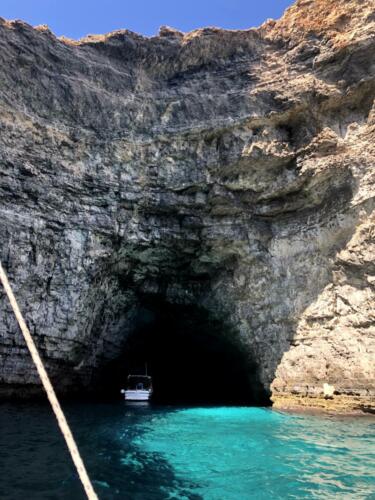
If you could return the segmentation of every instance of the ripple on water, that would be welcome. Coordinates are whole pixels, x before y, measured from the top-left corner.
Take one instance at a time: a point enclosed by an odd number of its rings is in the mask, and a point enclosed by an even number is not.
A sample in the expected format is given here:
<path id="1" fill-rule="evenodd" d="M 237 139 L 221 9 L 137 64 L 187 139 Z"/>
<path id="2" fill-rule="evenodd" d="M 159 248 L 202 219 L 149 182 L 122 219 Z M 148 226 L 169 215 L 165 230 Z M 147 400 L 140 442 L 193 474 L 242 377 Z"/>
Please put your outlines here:
<path id="1" fill-rule="evenodd" d="M 151 500 L 156 499 L 188 499 L 227 500 L 283 498 L 366 499 L 375 498 L 375 420 L 368 418 L 332 418 L 313 416 L 291 415 L 260 408 L 216 407 L 202 408 L 148 407 L 127 406 L 123 402 L 111 404 L 65 404 L 69 419 L 96 487 L 101 499 L 123 498 Z M 0 498 L 13 499 L 77 499 L 84 498 L 67 453 L 47 405 L 1 404 L 0 409 Z"/>

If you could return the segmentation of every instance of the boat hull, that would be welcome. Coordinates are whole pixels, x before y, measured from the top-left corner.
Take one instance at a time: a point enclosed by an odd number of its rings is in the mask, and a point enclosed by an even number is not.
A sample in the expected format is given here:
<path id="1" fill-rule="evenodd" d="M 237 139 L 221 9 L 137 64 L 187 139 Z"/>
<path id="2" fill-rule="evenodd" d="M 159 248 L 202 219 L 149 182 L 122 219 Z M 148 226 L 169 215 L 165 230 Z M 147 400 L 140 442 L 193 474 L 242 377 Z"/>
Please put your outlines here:
<path id="1" fill-rule="evenodd" d="M 152 393 L 152 391 L 144 390 L 125 390 L 124 392 L 124 396 L 126 401 L 149 401 L 151 397 Z"/>

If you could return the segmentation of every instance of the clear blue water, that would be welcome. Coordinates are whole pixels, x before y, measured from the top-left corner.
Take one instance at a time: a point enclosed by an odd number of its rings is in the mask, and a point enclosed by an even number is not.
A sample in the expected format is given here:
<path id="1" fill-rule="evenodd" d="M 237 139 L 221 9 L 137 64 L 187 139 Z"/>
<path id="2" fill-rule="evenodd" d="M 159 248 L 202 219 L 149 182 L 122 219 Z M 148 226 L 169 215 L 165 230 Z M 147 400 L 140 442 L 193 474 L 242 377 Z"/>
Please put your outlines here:
<path id="1" fill-rule="evenodd" d="M 122 402 L 114 403 L 71 403 L 63 405 L 65 409 L 100 499 L 132 499 L 136 500 L 171 499 L 195 499 L 220 500 L 308 498 L 331 499 L 375 499 L 375 418 L 336 418 L 284 414 L 267 409 L 230 407 L 189 408 L 129 406 Z M 48 405 L 13 404 L 0 404 L 0 499 L 84 499 L 81 488 Z"/>

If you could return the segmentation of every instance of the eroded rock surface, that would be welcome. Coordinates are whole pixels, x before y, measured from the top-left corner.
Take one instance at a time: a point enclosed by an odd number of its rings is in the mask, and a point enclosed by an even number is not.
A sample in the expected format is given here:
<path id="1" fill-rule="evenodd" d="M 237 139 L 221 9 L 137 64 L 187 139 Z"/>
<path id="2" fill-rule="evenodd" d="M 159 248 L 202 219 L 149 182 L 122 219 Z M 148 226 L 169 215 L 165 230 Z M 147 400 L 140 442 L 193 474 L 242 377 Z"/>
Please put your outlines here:
<path id="1" fill-rule="evenodd" d="M 375 382 L 374 267 L 375 94 L 375 14 L 372 0 L 298 0 L 279 21 L 269 21 L 257 29 L 231 32 L 211 27 L 186 34 L 164 27 L 157 37 L 145 38 L 125 30 L 75 41 L 57 38 L 45 27 L 33 28 L 22 22 L 0 21 L 0 227 L 1 257 L 32 332 L 59 390 L 89 385 L 93 372 L 122 351 L 146 296 L 170 303 L 198 305 L 226 324 L 228 333 L 257 368 L 260 382 L 277 406 L 330 405 L 337 410 L 374 406 Z M 3 393 L 29 391 L 39 383 L 9 306 L 2 295 L 0 331 L 0 382 Z M 335 386 L 334 399 L 324 399 L 323 384 Z"/>

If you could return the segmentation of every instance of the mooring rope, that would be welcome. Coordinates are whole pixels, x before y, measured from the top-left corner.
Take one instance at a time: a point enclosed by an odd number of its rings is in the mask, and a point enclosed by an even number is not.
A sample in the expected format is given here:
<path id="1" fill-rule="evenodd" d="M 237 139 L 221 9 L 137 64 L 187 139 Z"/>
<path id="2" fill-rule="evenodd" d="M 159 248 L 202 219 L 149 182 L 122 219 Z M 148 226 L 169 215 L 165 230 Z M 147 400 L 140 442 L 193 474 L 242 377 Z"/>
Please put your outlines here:
<path id="1" fill-rule="evenodd" d="M 94 490 L 81 457 L 73 436 L 49 378 L 31 334 L 24 320 L 10 285 L 6 274 L 0 261 L 0 279 L 11 305 L 34 363 L 36 367 L 50 403 L 57 419 L 60 428 L 63 435 L 82 484 L 89 500 L 99 500 Z"/>

